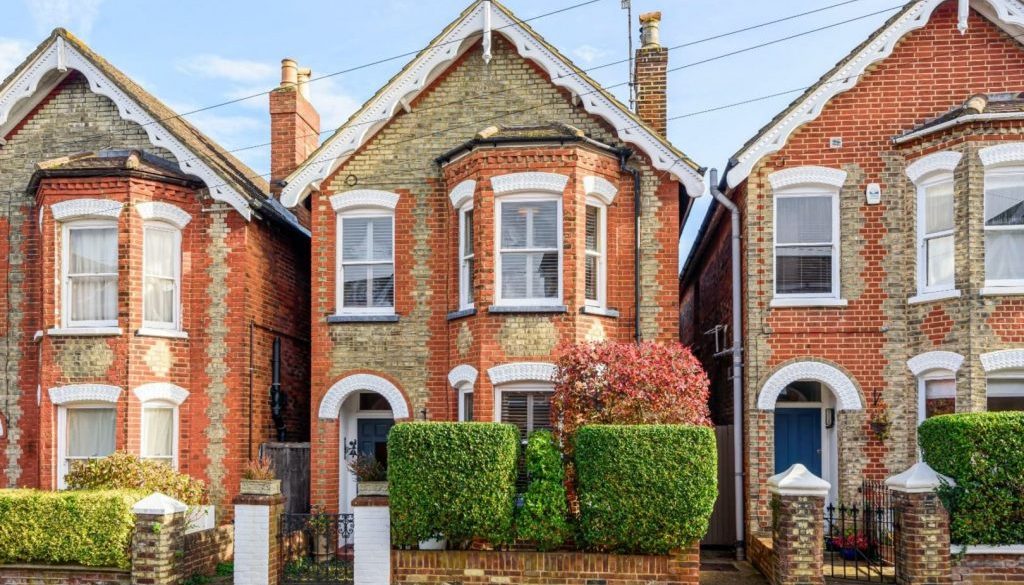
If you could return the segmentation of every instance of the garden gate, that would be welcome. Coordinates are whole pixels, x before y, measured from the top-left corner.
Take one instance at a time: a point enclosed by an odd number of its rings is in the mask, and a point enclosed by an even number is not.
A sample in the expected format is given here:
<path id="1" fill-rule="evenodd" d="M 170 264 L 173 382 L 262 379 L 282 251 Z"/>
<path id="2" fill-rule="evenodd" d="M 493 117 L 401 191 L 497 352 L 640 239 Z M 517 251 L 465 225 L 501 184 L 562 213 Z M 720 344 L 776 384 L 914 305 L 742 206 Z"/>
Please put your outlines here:
<path id="1" fill-rule="evenodd" d="M 829 504 L 825 509 L 824 576 L 836 579 L 859 582 L 897 583 L 897 533 L 900 528 L 900 516 L 898 508 L 893 505 L 889 491 L 883 482 L 864 480 L 859 491 L 860 503 L 850 506 Z"/>
<path id="2" fill-rule="evenodd" d="M 310 514 L 283 514 L 281 520 L 281 547 L 282 585 L 353 585 L 353 544 L 354 522 L 353 514 L 335 514 L 319 513 L 315 511 Z"/>

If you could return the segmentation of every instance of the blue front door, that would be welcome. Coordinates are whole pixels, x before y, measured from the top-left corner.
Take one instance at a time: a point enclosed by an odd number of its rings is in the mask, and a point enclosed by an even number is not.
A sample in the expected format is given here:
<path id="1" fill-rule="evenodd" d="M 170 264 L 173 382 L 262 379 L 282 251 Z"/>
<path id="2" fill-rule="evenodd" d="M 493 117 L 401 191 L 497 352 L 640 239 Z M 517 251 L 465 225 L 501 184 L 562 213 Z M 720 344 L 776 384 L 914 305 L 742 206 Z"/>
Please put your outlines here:
<path id="1" fill-rule="evenodd" d="M 780 473 L 797 463 L 801 463 L 812 473 L 819 477 L 822 477 L 822 466 L 821 447 L 822 443 L 821 410 L 817 408 L 776 408 L 775 413 L 775 473 Z"/>
<path id="2" fill-rule="evenodd" d="M 387 462 L 387 440 L 388 434 L 395 422 L 391 419 L 357 419 L 357 438 L 358 452 L 362 455 L 374 455 L 377 461 L 386 466 Z"/>

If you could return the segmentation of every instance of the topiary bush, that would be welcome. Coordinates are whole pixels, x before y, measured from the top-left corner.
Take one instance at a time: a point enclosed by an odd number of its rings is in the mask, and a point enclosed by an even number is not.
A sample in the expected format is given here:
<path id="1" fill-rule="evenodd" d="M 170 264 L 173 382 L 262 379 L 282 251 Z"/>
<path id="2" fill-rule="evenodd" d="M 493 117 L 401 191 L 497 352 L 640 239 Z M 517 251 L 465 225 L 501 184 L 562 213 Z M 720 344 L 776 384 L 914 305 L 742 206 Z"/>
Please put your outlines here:
<path id="1" fill-rule="evenodd" d="M 512 542 L 514 503 L 519 434 L 516 426 L 496 423 L 459 423 L 411 422 L 396 424 L 388 437 L 388 475 L 393 543 L 399 546 L 412 546 L 423 540 L 442 537 L 456 547 L 466 547 L 471 541 L 481 540 L 497 545 Z"/>
<path id="2" fill-rule="evenodd" d="M 958 544 L 988 544 L 995 545 L 1024 543 L 1024 412 L 996 412 L 953 414 L 929 418 L 919 426 L 918 437 L 924 460 L 936 471 L 955 480 L 957 486 L 941 488 L 939 493 L 950 512 L 951 541 Z"/>
<path id="3" fill-rule="evenodd" d="M 567 520 L 568 514 L 567 496 L 564 484 L 565 474 L 561 453 L 551 432 L 547 431 L 536 431 L 529 436 L 525 454 L 526 466 L 530 481 L 527 491 L 524 496 L 523 505 L 517 512 L 516 529 L 518 538 L 535 543 L 538 549 L 544 551 L 557 549 L 564 544 L 571 532 L 571 526 Z"/>
<path id="4" fill-rule="evenodd" d="M 575 460 L 580 518 L 579 533 L 583 544 L 591 549 L 623 553 L 662 554 L 691 544 L 704 536 L 717 494 L 717 457 L 715 437 L 710 428 L 687 425 L 587 425 L 575 433 Z"/>
<path id="5" fill-rule="evenodd" d="M 134 526 L 134 517 L 131 507 L 145 495 L 141 492 L 119 491 L 71 491 L 57 492 L 26 490 L 0 490 L 0 564 L 11 563 L 78 564 L 87 566 L 129 568 L 131 539 Z"/>
<path id="6" fill-rule="evenodd" d="M 206 503 L 207 495 L 204 483 L 186 474 L 180 473 L 163 463 L 155 461 L 147 461 L 127 452 L 116 452 L 110 456 L 76 464 L 64 478 L 70 490 L 136 490 L 148 493 L 159 492 L 176 499 L 188 505 L 200 505 Z"/>

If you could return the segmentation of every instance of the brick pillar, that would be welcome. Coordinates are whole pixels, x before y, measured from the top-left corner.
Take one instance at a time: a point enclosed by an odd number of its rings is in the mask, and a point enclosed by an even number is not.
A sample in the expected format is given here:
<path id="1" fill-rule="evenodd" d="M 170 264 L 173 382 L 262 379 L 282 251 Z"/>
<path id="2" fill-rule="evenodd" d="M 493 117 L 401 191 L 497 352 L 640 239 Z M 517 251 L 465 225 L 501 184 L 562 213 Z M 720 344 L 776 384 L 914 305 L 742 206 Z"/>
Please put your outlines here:
<path id="1" fill-rule="evenodd" d="M 281 517 L 284 510 L 284 498 L 280 493 L 272 495 L 243 494 L 235 498 L 234 582 L 239 584 L 254 585 L 278 585 L 282 579 L 280 529 Z"/>
<path id="2" fill-rule="evenodd" d="M 176 585 L 183 576 L 179 574 L 177 552 L 186 527 L 186 514 L 188 507 L 183 503 L 160 493 L 155 493 L 138 502 L 132 510 L 135 515 L 135 530 L 132 541 L 131 558 L 131 584 L 162 585 Z"/>
<path id="3" fill-rule="evenodd" d="M 952 569 L 948 515 L 935 490 L 943 484 L 955 485 L 952 479 L 940 475 L 924 462 L 919 462 L 904 472 L 886 480 L 886 484 L 893 493 L 893 502 L 899 516 L 898 527 L 895 534 L 896 570 L 898 582 L 905 585 L 936 585 L 952 583 Z"/>
<path id="4" fill-rule="evenodd" d="M 636 51 L 634 77 L 636 96 L 636 112 L 639 118 L 661 136 L 667 136 L 667 73 L 669 58 L 669 50 L 660 44 L 660 34 L 661 12 L 652 12 L 640 15 L 642 47 Z"/>
<path id="5" fill-rule="evenodd" d="M 391 553 L 389 500 L 387 496 L 359 496 L 352 501 L 354 520 L 354 585 L 391 585 Z"/>
<path id="6" fill-rule="evenodd" d="M 831 487 L 829 483 L 813 474 L 800 464 L 796 464 L 784 472 L 769 479 L 773 515 L 772 528 L 774 559 L 773 585 L 819 585 L 823 583 L 823 552 L 824 532 L 823 519 L 825 500 Z"/>

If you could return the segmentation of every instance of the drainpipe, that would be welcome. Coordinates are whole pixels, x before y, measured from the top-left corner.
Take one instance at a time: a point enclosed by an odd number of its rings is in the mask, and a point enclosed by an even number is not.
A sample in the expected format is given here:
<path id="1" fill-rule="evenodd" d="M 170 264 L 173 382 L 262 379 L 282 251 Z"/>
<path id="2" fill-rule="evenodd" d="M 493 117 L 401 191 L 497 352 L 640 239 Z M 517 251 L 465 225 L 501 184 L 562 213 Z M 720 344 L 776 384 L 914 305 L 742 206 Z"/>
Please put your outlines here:
<path id="1" fill-rule="evenodd" d="M 635 239 L 634 262 L 634 335 L 636 343 L 640 343 L 642 339 L 641 324 L 641 288 L 640 283 L 641 271 L 640 267 L 641 253 L 640 231 L 641 205 L 641 175 L 639 170 L 628 165 L 628 160 L 633 154 L 632 150 L 625 148 L 618 150 L 621 171 L 632 174 L 634 186 L 634 229 Z"/>
<path id="2" fill-rule="evenodd" d="M 280 376 L 281 358 L 281 337 L 275 336 L 273 344 L 272 365 L 272 382 L 270 390 L 270 402 L 272 418 L 276 428 L 277 438 L 278 442 L 284 442 L 286 438 L 286 431 L 285 422 L 283 416 L 283 394 L 281 390 Z"/>
<path id="3" fill-rule="evenodd" d="M 742 558 L 745 538 L 744 530 L 743 467 L 743 390 L 742 385 L 743 355 L 741 280 L 741 235 L 740 212 L 737 206 L 720 190 L 717 169 L 710 169 L 710 191 L 714 198 L 730 212 L 731 220 L 732 306 L 732 347 L 728 352 L 732 354 L 733 368 L 733 435 L 735 488 L 734 492 L 736 515 L 735 524 L 737 556 Z"/>

